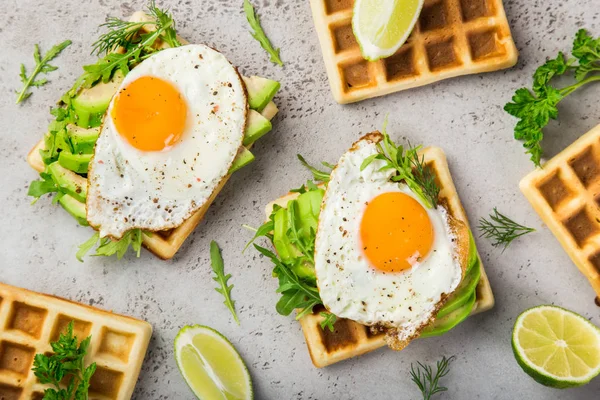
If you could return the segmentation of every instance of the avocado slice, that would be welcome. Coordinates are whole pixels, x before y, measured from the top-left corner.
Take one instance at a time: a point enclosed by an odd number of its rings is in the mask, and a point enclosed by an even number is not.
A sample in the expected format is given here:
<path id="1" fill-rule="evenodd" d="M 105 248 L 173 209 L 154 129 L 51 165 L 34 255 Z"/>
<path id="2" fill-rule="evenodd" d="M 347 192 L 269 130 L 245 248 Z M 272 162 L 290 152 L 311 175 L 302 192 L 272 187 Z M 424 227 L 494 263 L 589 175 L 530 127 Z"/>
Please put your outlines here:
<path id="1" fill-rule="evenodd" d="M 254 161 L 255 157 L 246 147 L 242 147 L 239 151 L 230 168 L 228 173 L 231 174 L 242 168 L 247 165 Z"/>
<path id="2" fill-rule="evenodd" d="M 264 117 L 258 112 L 251 109 L 248 113 L 248 119 L 245 132 L 243 143 L 244 146 L 249 146 L 255 142 L 267 133 L 272 129 L 272 125 L 270 121 Z"/>
<path id="3" fill-rule="evenodd" d="M 423 330 L 420 337 L 429 337 L 442 335 L 455 327 L 466 319 L 470 314 L 475 304 L 477 294 L 473 293 L 467 302 L 460 308 L 442 318 L 436 320 L 434 323 Z"/>
<path id="4" fill-rule="evenodd" d="M 117 91 L 125 76 L 118 70 L 109 82 L 106 83 L 100 82 L 90 88 L 82 89 L 71 102 L 71 106 L 75 112 L 77 119 L 77 125 L 83 128 L 97 127 L 101 125 L 102 119 L 109 105 L 112 98 Z"/>
<path id="5" fill-rule="evenodd" d="M 94 151 L 94 147 L 99 135 L 100 129 L 96 127 L 87 129 L 71 124 L 70 123 L 67 127 L 67 131 L 74 149 L 74 153 L 79 154 L 92 154 Z"/>
<path id="6" fill-rule="evenodd" d="M 273 98 L 279 89 L 280 87 L 280 83 L 276 81 L 256 76 L 249 77 L 243 77 L 244 83 L 245 83 L 248 95 L 248 102 L 251 109 L 261 112 Z"/>
<path id="7" fill-rule="evenodd" d="M 87 180 L 74 172 L 61 166 L 58 161 L 47 166 L 47 171 L 52 177 L 55 183 L 64 191 L 76 199 L 81 202 L 85 202 L 87 194 Z"/>
<path id="8" fill-rule="evenodd" d="M 85 203 L 81 202 L 75 198 L 67 194 L 63 194 L 65 195 L 60 196 L 58 200 L 59 204 L 70 214 L 78 221 L 80 225 L 87 226 L 89 225 L 87 221 L 86 214 L 86 210 Z"/>
<path id="9" fill-rule="evenodd" d="M 475 292 L 480 279 L 481 273 L 480 263 L 477 263 L 466 276 L 460 284 L 456 291 L 452 294 L 448 300 L 439 311 L 436 318 L 442 318 L 464 305 L 470 299 L 471 295 Z"/>
<path id="10" fill-rule="evenodd" d="M 476 245 L 474 239 L 473 235 L 471 230 L 469 228 L 469 247 L 468 260 L 466 273 L 469 273 L 470 269 L 478 262 L 480 261 L 479 258 Z"/>
<path id="11" fill-rule="evenodd" d="M 81 174 L 87 174 L 88 170 L 88 166 L 94 154 L 75 154 L 63 151 L 59 156 L 58 161 L 61 166 L 76 173 Z"/>

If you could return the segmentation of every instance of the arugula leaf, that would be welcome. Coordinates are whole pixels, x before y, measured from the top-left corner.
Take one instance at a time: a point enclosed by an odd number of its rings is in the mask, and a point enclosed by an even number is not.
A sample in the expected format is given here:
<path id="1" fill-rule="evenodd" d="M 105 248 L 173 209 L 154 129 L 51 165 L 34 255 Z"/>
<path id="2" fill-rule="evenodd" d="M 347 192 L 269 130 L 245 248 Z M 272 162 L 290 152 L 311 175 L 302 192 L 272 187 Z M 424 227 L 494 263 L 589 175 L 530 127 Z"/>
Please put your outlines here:
<path id="1" fill-rule="evenodd" d="M 100 238 L 98 232 L 95 232 L 94 235 L 80 246 L 76 256 L 79 261 L 83 263 L 83 258 L 93 247 L 99 243 L 95 253 L 93 256 L 111 256 L 116 254 L 119 260 L 124 256 L 130 247 L 135 252 L 137 257 L 140 257 L 143 240 L 143 236 L 150 236 L 151 232 L 146 232 L 139 229 L 134 229 L 125 233 L 121 239 L 117 240 L 113 240 L 108 237 Z"/>
<path id="2" fill-rule="evenodd" d="M 543 136 L 543 128 L 553 119 L 558 119 L 558 104 L 566 97 L 579 88 L 589 83 L 600 80 L 600 49 L 600 38 L 593 38 L 583 28 L 577 32 L 573 45 L 572 53 L 575 58 L 568 58 L 560 51 L 555 59 L 550 59 L 534 72 L 532 90 L 523 87 L 517 90 L 509 103 L 505 105 L 504 110 L 511 115 L 519 119 L 514 130 L 514 138 L 521 141 L 535 166 L 540 166 L 543 153 L 541 143 Z M 559 89 L 551 84 L 553 79 L 574 71 L 575 84 Z"/>
<path id="3" fill-rule="evenodd" d="M 303 166 L 307 168 L 313 175 L 314 179 L 318 182 L 329 182 L 331 173 L 331 170 L 336 167 L 322 161 L 322 165 L 329 169 L 329 171 L 320 170 L 312 166 L 306 161 L 302 155 L 298 154 L 297 153 L 297 157 Z"/>
<path id="4" fill-rule="evenodd" d="M 321 329 L 324 330 L 327 328 L 333 333 L 335 329 L 334 326 L 337 320 L 337 316 L 330 312 L 321 312 L 320 315 L 324 318 L 320 323 Z"/>
<path id="5" fill-rule="evenodd" d="M 231 298 L 231 291 L 234 286 L 227 283 L 231 277 L 231 274 L 225 275 L 223 259 L 219 247 L 215 241 L 211 241 L 210 247 L 211 265 L 216 276 L 212 279 L 218 283 L 221 287 L 214 289 L 219 293 L 224 296 L 225 300 L 224 303 L 230 311 L 234 319 L 239 326 L 240 323 L 235 308 L 235 302 Z"/>
<path id="6" fill-rule="evenodd" d="M 55 183 L 50 174 L 44 172 L 40 174 L 40 180 L 32 181 L 28 190 L 28 196 L 34 197 L 33 204 L 43 195 L 49 193 L 54 193 L 59 191 L 59 187 Z"/>
<path id="7" fill-rule="evenodd" d="M 24 64 L 21 64 L 20 69 L 20 76 L 21 80 L 24 85 L 17 97 L 16 104 L 30 97 L 32 93 L 27 91 L 31 87 L 39 87 L 44 85 L 49 81 L 45 78 L 37 80 L 35 79 L 40 73 L 47 74 L 58 69 L 58 67 L 50 65 L 49 62 L 59 55 L 62 51 L 72 43 L 69 39 L 54 46 L 42 57 L 38 44 L 34 45 L 34 58 L 36 65 L 31 75 L 27 76 L 26 68 Z"/>
<path id="8" fill-rule="evenodd" d="M 251 34 L 260 44 L 263 48 L 270 56 L 270 61 L 283 67 L 283 62 L 281 61 L 279 53 L 280 49 L 279 48 L 275 49 L 272 45 L 261 26 L 259 19 L 253 6 L 248 0 L 244 0 L 243 8 L 248 22 L 252 30 Z"/>

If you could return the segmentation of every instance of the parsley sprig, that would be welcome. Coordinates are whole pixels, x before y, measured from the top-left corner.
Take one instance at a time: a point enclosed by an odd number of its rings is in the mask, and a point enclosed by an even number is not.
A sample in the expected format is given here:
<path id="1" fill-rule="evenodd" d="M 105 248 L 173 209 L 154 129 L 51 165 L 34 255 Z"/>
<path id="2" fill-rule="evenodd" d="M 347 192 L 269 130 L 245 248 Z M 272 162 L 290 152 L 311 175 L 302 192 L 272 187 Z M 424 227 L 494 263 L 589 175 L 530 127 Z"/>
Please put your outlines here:
<path id="1" fill-rule="evenodd" d="M 59 68 L 48 63 L 55 58 L 67 47 L 72 43 L 69 39 L 54 46 L 42 57 L 38 43 L 34 45 L 34 58 L 36 65 L 31 74 L 27 77 L 27 71 L 25 65 L 21 63 L 20 70 L 20 76 L 21 80 L 24 85 L 20 92 L 17 92 L 18 96 L 16 101 L 16 105 L 30 97 L 32 93 L 28 90 L 32 87 L 39 87 L 44 85 L 48 82 L 47 78 L 36 79 L 39 74 L 47 74 L 58 69 Z"/>
<path id="2" fill-rule="evenodd" d="M 583 29 L 577 32 L 573 45 L 572 57 L 567 59 L 563 53 L 559 52 L 557 58 L 549 60 L 534 72 L 532 90 L 525 88 L 518 89 L 515 93 L 511 102 L 505 105 L 505 111 L 519 119 L 514 131 L 515 139 L 522 141 L 532 161 L 536 166 L 540 166 L 543 151 L 541 145 L 543 137 L 543 128 L 549 123 L 550 119 L 558 119 L 558 103 L 584 85 L 600 80 L 600 37 L 594 38 Z M 572 72 L 576 83 L 560 89 L 552 85 L 552 79 Z"/>
<path id="3" fill-rule="evenodd" d="M 527 227 L 514 221 L 506 216 L 498 212 L 497 208 L 493 208 L 493 213 L 489 215 L 489 220 L 485 218 L 481 218 L 479 222 L 479 228 L 481 231 L 481 237 L 485 237 L 487 239 L 494 239 L 492 245 L 496 247 L 503 246 L 504 251 L 512 242 L 512 241 L 522 236 L 535 231 L 535 229 Z"/>
<path id="4" fill-rule="evenodd" d="M 239 326 L 240 322 L 235 309 L 235 301 L 232 300 L 231 295 L 231 291 L 234 286 L 227 283 L 231 277 L 231 274 L 225 274 L 224 267 L 224 262 L 219 247 L 215 241 L 211 241 L 210 248 L 211 265 L 215 275 L 213 278 L 221 287 L 214 289 L 225 298 L 224 303 L 230 311 L 234 319 Z"/>
<path id="5" fill-rule="evenodd" d="M 283 67 L 283 63 L 279 56 L 280 48 L 274 48 L 269 39 L 266 35 L 260 23 L 259 19 L 253 6 L 248 0 L 244 0 L 243 8 L 248 22 L 252 30 L 252 34 L 253 38 L 257 40 L 263 48 L 270 56 L 270 61 Z"/>
<path id="6" fill-rule="evenodd" d="M 431 366 L 418 362 L 416 368 L 411 362 L 411 372 L 410 372 L 412 381 L 418 386 L 423 396 L 423 400 L 430 400 L 432 396 L 438 393 L 444 392 L 448 390 L 446 387 L 440 386 L 440 379 L 446 376 L 449 372 L 449 367 L 451 363 L 455 358 L 454 356 L 447 358 L 444 356 L 436 365 L 436 371 L 434 375 Z"/>
<path id="7" fill-rule="evenodd" d="M 67 327 L 66 332 L 60 335 L 58 341 L 51 343 L 53 355 L 37 354 L 34 359 L 33 372 L 42 384 L 51 384 L 53 388 L 45 389 L 44 400 L 87 400 L 91 378 L 96 370 L 96 362 L 86 367 L 84 362 L 91 340 L 91 335 L 79 343 L 73 332 L 74 324 L 72 320 Z M 66 380 L 66 387 L 61 388 L 60 383 Z"/>

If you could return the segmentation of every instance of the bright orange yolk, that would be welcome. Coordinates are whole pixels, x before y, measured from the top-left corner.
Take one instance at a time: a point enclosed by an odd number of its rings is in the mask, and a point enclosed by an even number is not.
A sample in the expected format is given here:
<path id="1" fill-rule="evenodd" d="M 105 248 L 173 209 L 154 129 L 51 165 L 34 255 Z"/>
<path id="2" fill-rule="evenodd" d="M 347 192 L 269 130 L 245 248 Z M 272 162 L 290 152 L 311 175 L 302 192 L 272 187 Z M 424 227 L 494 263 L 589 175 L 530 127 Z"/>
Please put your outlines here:
<path id="1" fill-rule="evenodd" d="M 187 112 L 187 105 L 178 90 L 170 83 L 155 77 L 144 76 L 133 81 L 119 92 L 115 98 L 112 110 L 112 117 L 116 128 L 120 135 L 136 148 L 143 151 L 160 151 L 173 145 L 178 142 L 185 128 Z"/>
<path id="2" fill-rule="evenodd" d="M 373 267 L 383 272 L 399 272 L 409 268 L 426 257 L 431 249 L 434 237 L 433 227 L 426 210 L 419 202 L 407 194 L 396 192 L 392 192 L 379 195 L 368 203 L 361 222 L 360 233 L 362 246 L 364 253 Z"/>

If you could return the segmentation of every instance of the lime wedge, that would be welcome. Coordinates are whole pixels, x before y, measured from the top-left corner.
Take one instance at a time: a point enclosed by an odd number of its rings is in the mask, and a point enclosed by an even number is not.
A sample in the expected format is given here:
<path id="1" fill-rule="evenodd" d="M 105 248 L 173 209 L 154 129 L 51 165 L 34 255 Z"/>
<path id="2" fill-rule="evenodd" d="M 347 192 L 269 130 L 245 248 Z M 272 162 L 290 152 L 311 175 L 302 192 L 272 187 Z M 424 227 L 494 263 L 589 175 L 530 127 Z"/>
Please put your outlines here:
<path id="1" fill-rule="evenodd" d="M 513 330 L 512 341 L 513 350 L 517 361 L 524 371 L 541 384 L 557 388 L 564 388 L 584 385 L 600 373 L 600 330 L 583 317 L 570 311 L 554 306 L 544 305 L 527 310 L 518 317 Z"/>
<path id="2" fill-rule="evenodd" d="M 175 339 L 175 356 L 179 369 L 187 383 L 199 400 L 245 400 L 253 398 L 252 383 L 247 369 L 242 359 L 231 343 L 218 332 L 206 326 L 195 325 L 182 328 Z"/>
<path id="3" fill-rule="evenodd" d="M 354 5 L 352 23 L 354 34 L 360 47 L 363 57 L 368 60 L 373 61 L 393 55 L 405 42 L 414 28 L 425 0 L 356 0 Z"/>

